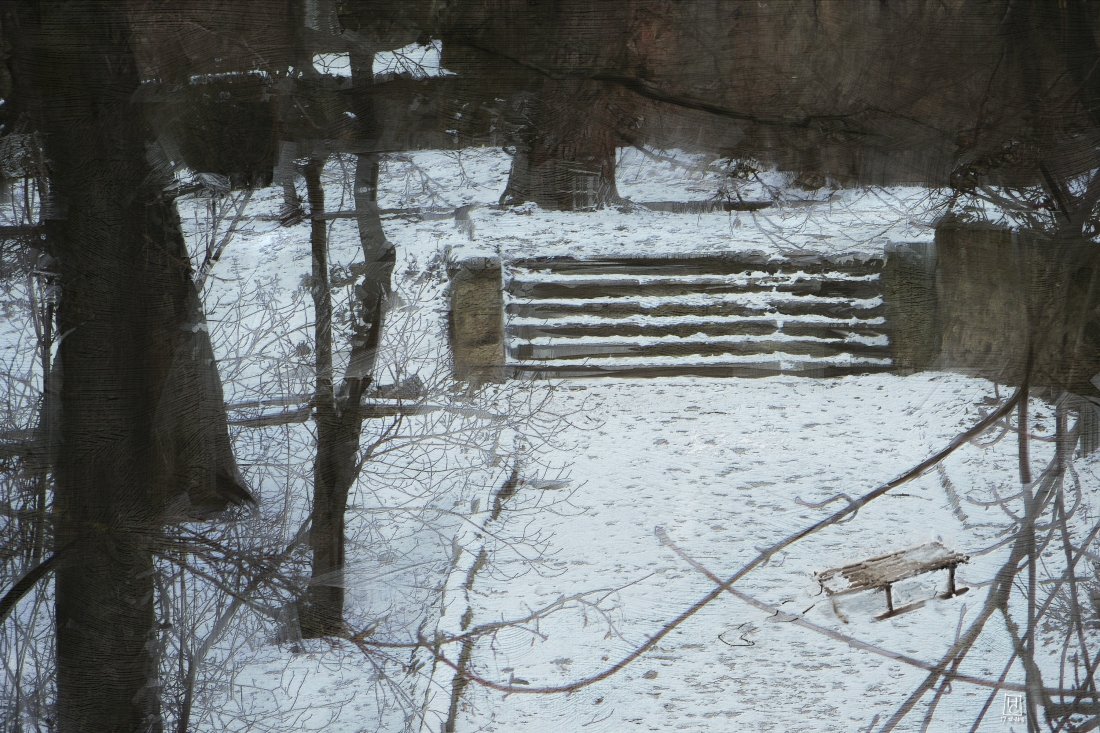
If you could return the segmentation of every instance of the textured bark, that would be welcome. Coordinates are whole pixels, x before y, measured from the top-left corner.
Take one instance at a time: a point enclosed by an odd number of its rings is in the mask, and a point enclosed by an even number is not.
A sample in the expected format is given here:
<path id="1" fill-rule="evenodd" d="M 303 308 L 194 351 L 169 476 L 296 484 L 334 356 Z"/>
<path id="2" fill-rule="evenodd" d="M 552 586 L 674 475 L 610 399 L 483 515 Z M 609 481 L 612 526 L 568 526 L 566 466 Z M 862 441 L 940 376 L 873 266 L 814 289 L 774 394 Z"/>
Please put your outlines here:
<path id="1" fill-rule="evenodd" d="M 591 82 L 547 80 L 537 98 L 529 102 L 522 114 L 525 120 L 518 135 L 507 188 L 500 202 L 514 204 L 531 201 L 544 208 L 558 210 L 584 210 L 602 207 L 617 200 L 615 181 L 616 122 L 609 118 L 615 91 Z"/>
<path id="2" fill-rule="evenodd" d="M 515 138 L 515 151 L 507 189 L 500 200 L 504 203 L 531 201 L 545 208 L 561 210 L 582 210 L 602 207 L 617 200 L 615 181 L 615 157 L 619 130 L 629 126 L 620 90 L 597 81 L 553 74 L 543 77 L 536 95 L 526 97 L 516 111 L 519 130 Z M 621 34 L 629 19 L 629 7 L 621 3 L 605 6 L 602 13 L 593 13 L 585 0 L 564 0 L 551 4 L 545 26 L 538 35 L 538 43 L 545 44 L 549 56 L 546 62 L 551 69 L 597 67 L 608 64 L 621 65 L 622 45 Z M 617 26 L 617 33 L 603 32 Z"/>
<path id="3" fill-rule="evenodd" d="M 158 538 L 161 512 L 166 501 L 157 468 L 155 410 L 172 359 L 158 344 L 172 343 L 167 324 L 182 323 L 188 272 L 179 244 L 164 237 L 175 213 L 159 193 L 144 158 L 139 117 L 125 99 L 138 87 L 124 19 L 100 4 L 73 3 L 63 6 L 41 5 L 39 17 L 23 16 L 25 33 L 34 34 L 20 50 L 22 81 L 32 83 L 50 162 L 55 209 L 47 214 L 49 239 L 58 257 L 63 291 L 60 308 L 61 444 L 57 466 L 56 539 L 59 546 L 73 546 L 57 570 L 56 589 L 59 730 L 150 731 L 161 729 L 153 625 L 152 547 Z"/>
<path id="4" fill-rule="evenodd" d="M 623 139 L 759 158 L 785 169 L 826 174 L 850 184 L 909 182 L 942 185 L 961 173 L 976 172 L 988 183 L 1038 183 L 1038 161 L 1047 160 L 1062 174 L 1092 170 L 1096 138 L 1097 83 L 1093 69 L 1100 5 L 1096 1 L 1032 2 L 1017 0 L 912 0 L 908 2 L 769 0 L 730 3 L 726 0 L 611 0 L 599 3 L 565 0 L 530 3 L 525 0 L 470 0 L 446 5 L 411 3 L 405 12 L 442 34 L 448 69 L 492 82 L 524 72 L 538 81 L 525 87 L 534 94 L 551 82 L 578 89 L 591 82 L 622 94 L 617 134 Z"/>
<path id="5" fill-rule="evenodd" d="M 135 97 L 139 85 L 128 20 L 113 3 L 71 2 L 7 5 L 4 18 L 20 110 L 44 135 L 52 193 L 44 211 L 49 247 L 57 259 L 62 293 L 58 313 L 60 346 L 51 385 L 59 413 L 56 458 L 55 539 L 59 560 L 56 572 L 57 690 L 59 731 L 159 731 L 161 727 L 153 599 L 153 550 L 161 539 L 164 522 L 227 505 L 219 491 L 239 492 L 227 501 L 249 500 L 232 463 L 220 390 L 191 277 L 191 269 L 174 204 L 164 191 L 167 182 L 145 157 L 150 135 Z"/>
<path id="6" fill-rule="evenodd" d="M 311 237 L 314 267 L 313 292 L 316 317 L 315 338 L 317 383 L 315 409 L 317 451 L 314 463 L 314 491 L 310 541 L 312 560 L 310 587 L 298 607 L 302 636 L 308 638 L 342 634 L 344 627 L 345 514 L 349 492 L 357 476 L 360 434 L 365 416 L 361 406 L 362 394 L 371 383 L 394 260 L 393 250 L 382 230 L 377 201 L 378 156 L 363 155 L 357 161 L 354 194 L 365 263 L 364 279 L 357 287 L 356 321 L 348 370 L 339 389 L 335 389 L 332 368 L 331 300 L 328 276 L 326 222 L 321 215 L 324 211 L 324 196 L 320 178 L 321 161 L 314 161 L 307 167 L 306 178 L 312 222 Z"/>

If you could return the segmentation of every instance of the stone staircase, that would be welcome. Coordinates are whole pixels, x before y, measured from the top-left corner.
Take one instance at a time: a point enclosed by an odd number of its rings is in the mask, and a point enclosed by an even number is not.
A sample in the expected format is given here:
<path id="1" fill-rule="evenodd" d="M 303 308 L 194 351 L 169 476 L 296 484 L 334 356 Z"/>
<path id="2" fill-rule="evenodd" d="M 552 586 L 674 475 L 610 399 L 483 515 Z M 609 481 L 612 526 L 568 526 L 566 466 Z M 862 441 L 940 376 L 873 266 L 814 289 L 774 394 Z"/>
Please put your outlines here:
<path id="1" fill-rule="evenodd" d="M 775 261 L 747 256 L 708 256 L 689 258 L 609 258 L 601 259 L 537 258 L 511 261 L 504 266 L 506 364 L 512 373 L 555 377 L 692 375 L 753 377 L 782 374 L 833 376 L 893 369 L 881 278 L 883 259 L 858 260 L 812 256 Z"/>

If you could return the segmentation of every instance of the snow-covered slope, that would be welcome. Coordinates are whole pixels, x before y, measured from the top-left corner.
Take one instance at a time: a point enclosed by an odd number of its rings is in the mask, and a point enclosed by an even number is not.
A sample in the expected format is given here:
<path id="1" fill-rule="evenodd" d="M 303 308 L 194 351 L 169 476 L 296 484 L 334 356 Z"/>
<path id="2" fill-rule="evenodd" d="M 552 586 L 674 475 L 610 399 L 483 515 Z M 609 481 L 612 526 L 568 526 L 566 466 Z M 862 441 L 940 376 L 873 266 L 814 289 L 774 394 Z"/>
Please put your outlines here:
<path id="1" fill-rule="evenodd" d="M 489 251 L 511 262 L 533 257 L 616 258 L 735 253 L 762 261 L 812 256 L 847 262 L 879 257 L 889 241 L 928 241 L 935 213 L 930 192 L 915 189 L 838 191 L 818 196 L 784 194 L 778 172 L 740 193 L 755 200 L 781 191 L 777 207 L 753 211 L 680 214 L 634 208 L 574 214 L 495 206 L 508 172 L 508 156 L 487 150 L 420 152 L 386 157 L 381 180 L 385 232 L 398 250 L 395 303 L 384 338 L 380 384 L 399 383 L 413 374 L 434 387 L 432 411 L 398 420 L 368 422 L 363 441 L 377 446 L 354 490 L 349 511 L 348 620 L 356 640 L 282 641 L 262 606 L 217 643 L 199 676 L 212 681 L 196 701 L 195 730 L 437 731 L 453 711 L 457 731 L 857 731 L 883 724 L 975 616 L 1002 561 L 1021 509 L 1016 446 L 1006 424 L 961 448 L 941 466 L 782 553 L 692 615 L 622 670 L 567 693 L 523 694 L 538 687 L 569 687 L 608 670 L 715 588 L 695 563 L 725 578 L 772 542 L 804 528 L 926 458 L 1000 404 L 1007 392 L 988 382 L 950 374 L 870 374 L 823 379 L 783 376 L 755 379 L 679 377 L 512 382 L 470 399 L 447 379 L 445 259 Z M 253 429 L 241 420 L 302 405 L 312 390 L 309 222 L 279 227 L 280 190 L 255 191 L 204 293 L 243 470 L 262 498 L 261 512 L 238 529 L 238 539 L 283 548 L 308 512 L 313 435 L 309 422 Z M 692 293 L 659 295 L 653 307 L 681 306 L 681 312 L 652 313 L 643 298 L 611 291 L 623 276 L 553 275 L 516 263 L 511 274 L 518 290 L 564 284 L 591 289 L 590 299 L 634 310 L 615 315 L 615 343 L 607 341 L 608 316 L 569 310 L 570 298 L 538 298 L 559 313 L 515 312 L 510 318 L 516 345 L 538 350 L 572 340 L 583 346 L 618 348 L 636 326 L 634 345 L 718 346 L 803 340 L 808 327 L 832 329 L 833 346 L 882 346 L 882 314 L 807 313 L 786 320 L 767 313 L 699 312 Z M 813 579 L 816 572 L 934 540 L 972 557 L 958 572 L 966 595 L 938 600 L 944 573 L 913 577 L 894 588 L 897 604 L 925 600 L 923 607 L 881 622 L 882 594 L 858 594 L 829 602 Z M 966 730 L 989 699 L 993 707 L 979 731 L 1013 730 L 1000 716 L 1006 693 L 989 689 L 1012 656 L 1012 640 L 998 616 L 960 667 L 965 676 L 944 692 L 930 730 Z M 619 190 L 635 202 L 706 199 L 730 193 L 722 165 L 675 151 L 622 154 Z M 197 253 L 226 233 L 233 212 L 192 198 L 180 204 L 189 242 Z M 16 316 L 0 322 L 0 358 L 34 383 L 31 328 Z M 332 264 L 350 289 L 360 248 L 352 219 L 331 223 Z M 1052 454 L 1053 407 L 1031 400 L 1032 463 L 1038 470 Z M 441 644 L 440 655 L 511 692 L 454 683 L 453 670 L 417 644 L 473 630 L 480 634 Z M 333 159 L 326 172 L 327 201 L 333 211 L 351 209 L 349 160 Z M 738 288 L 741 275 L 695 273 L 689 283 L 649 278 L 648 286 Z M 338 373 L 348 355 L 347 290 L 336 293 Z M 1095 487 L 1100 463 L 1083 458 L 1074 465 L 1076 487 Z M 218 608 L 195 605 L 199 635 L 208 632 Z M 443 214 L 470 204 L 473 233 Z M 1041 660 L 1049 684 L 1058 684 L 1058 649 Z M 715 297 L 748 308 L 758 296 L 730 291 Z M 1095 496 L 1081 490 L 1081 517 L 1096 517 Z M 761 272 L 780 293 L 798 279 Z M 897 730 L 920 730 L 924 702 Z M 515 452 L 526 452 L 514 483 L 507 483 Z M 1019 664 L 1008 669 L 1005 684 L 1020 686 Z M 1042 557 L 1056 574 L 1058 553 Z"/>
<path id="2" fill-rule="evenodd" d="M 352 618 L 368 618 L 383 603 L 429 602 L 439 609 L 424 634 L 453 634 L 525 618 L 479 638 L 467 651 L 472 672 L 513 690 L 509 695 L 469 683 L 454 706 L 458 731 L 856 731 L 888 718 L 973 617 L 1004 554 L 1020 498 L 997 504 L 1017 486 L 1015 444 L 1009 439 L 968 444 L 933 472 L 861 509 L 856 517 L 791 548 L 735 586 L 742 597 L 723 596 L 686 620 L 641 658 L 605 680 L 566 694 L 522 694 L 522 688 L 561 687 L 603 672 L 714 587 L 686 556 L 723 577 L 751 559 L 760 547 L 819 520 L 840 505 L 839 495 L 856 496 L 904 472 L 984 416 L 1006 393 L 988 382 L 950 374 L 879 374 L 834 378 L 587 380 L 533 383 L 507 397 L 569 417 L 573 427 L 539 451 L 538 462 L 570 467 L 570 482 L 521 481 L 514 502 L 555 502 L 556 510 L 489 517 L 503 473 L 474 473 L 454 499 L 468 502 L 464 521 L 436 526 L 431 535 L 489 549 L 490 563 L 478 566 L 477 552 L 461 554 L 449 579 L 423 575 L 417 582 L 448 589 L 444 596 L 391 593 L 376 579 L 403 568 L 359 548 L 350 593 Z M 472 204 L 473 235 L 446 216 L 388 215 L 383 223 L 399 254 L 398 280 L 415 281 L 435 258 L 494 252 L 510 262 L 533 257 L 616 258 L 736 253 L 761 260 L 807 256 L 849 261 L 880 257 L 888 241 L 927 241 L 931 236 L 933 194 L 915 189 L 838 191 L 819 201 L 789 200 L 757 212 L 678 214 L 637 209 L 571 214 L 495 206 L 509 163 L 498 150 L 415 152 L 386 159 L 382 206 L 440 211 Z M 243 665 L 237 684 L 247 719 L 332 731 L 393 730 L 405 724 L 435 732 L 452 710 L 453 670 L 411 654 L 412 674 L 393 684 L 392 670 L 346 642 L 265 647 Z M 859 594 L 830 603 L 820 592 L 812 573 L 933 540 L 973 557 L 958 573 L 969 594 L 946 600 L 932 598 L 946 583 L 941 572 L 904 581 L 894 590 L 898 604 L 926 599 L 924 607 L 893 619 L 874 621 L 885 607 L 880 593 Z M 282 327 L 300 333 L 311 317 L 298 285 L 309 264 L 305 226 L 240 234 L 209 297 L 217 311 L 253 282 L 289 313 Z M 721 182 L 690 156 L 673 152 L 674 164 L 625 154 L 619 190 L 635 200 L 707 199 Z M 706 330 L 760 321 L 760 315 L 692 312 L 653 315 L 636 296 L 591 294 L 601 302 L 628 301 L 637 314 L 617 314 L 617 323 L 664 327 L 669 338 L 712 345 L 728 336 Z M 409 318 L 388 335 L 428 344 L 423 369 L 446 369 L 429 357 L 444 347 L 445 291 L 429 288 L 403 306 Z M 1011 730 L 997 715 L 1006 693 L 957 681 L 939 703 L 934 731 L 968 726 L 989 698 L 994 708 L 979 730 Z M 982 680 L 996 679 L 1012 652 L 1004 623 L 992 623 L 960 671 Z M 801 320 L 836 329 L 841 342 L 876 344 L 884 322 L 875 315 L 803 314 Z M 515 312 L 510 322 L 528 348 L 546 345 L 547 315 Z M 598 314 L 569 314 L 566 297 L 552 325 L 577 329 L 572 340 L 608 324 Z M 357 256 L 353 227 L 343 220 L 333 225 L 334 262 L 349 266 Z M 521 289 L 563 279 L 519 264 L 511 274 Z M 424 534 L 397 532 L 388 547 L 416 559 Z M 1032 400 L 1033 430 L 1050 435 L 1051 407 Z M 507 538 L 538 531 L 539 562 Z M 736 286 L 737 275 L 696 276 L 696 286 Z M 229 380 L 229 395 L 247 395 L 256 373 Z M 280 358 L 288 389 L 303 387 L 288 355 Z M 397 625 L 373 640 L 408 643 L 408 630 Z M 350 204 L 332 165 L 330 200 Z M 1096 461 L 1078 463 L 1080 483 L 1096 482 Z M 1037 467 L 1049 457 L 1050 443 L 1036 443 L 1031 458 Z M 763 332 L 735 340 L 776 339 L 774 316 Z M 440 648 L 453 663 L 463 655 L 458 642 Z M 367 482 L 357 503 L 396 501 L 370 494 Z M 898 729 L 919 730 L 922 707 Z M 582 285 L 594 289 L 614 286 L 612 275 Z M 1007 674 L 1007 684 L 1020 684 L 1018 665 Z"/>

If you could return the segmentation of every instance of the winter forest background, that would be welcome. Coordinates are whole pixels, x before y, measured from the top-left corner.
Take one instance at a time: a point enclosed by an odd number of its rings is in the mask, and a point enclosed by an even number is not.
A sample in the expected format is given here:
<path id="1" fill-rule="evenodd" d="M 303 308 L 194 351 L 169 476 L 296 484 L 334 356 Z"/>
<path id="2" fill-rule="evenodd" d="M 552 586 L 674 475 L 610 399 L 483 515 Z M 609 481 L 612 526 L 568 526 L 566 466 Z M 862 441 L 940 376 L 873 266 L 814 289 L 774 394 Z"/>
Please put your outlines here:
<path id="1" fill-rule="evenodd" d="M 1100 458 L 1100 50 L 1100 3 L 1089 0 L 235 0 L 9 0 L 0 6 L 0 724 L 7 731 L 851 731 L 1086 731 L 1100 729 Z"/>

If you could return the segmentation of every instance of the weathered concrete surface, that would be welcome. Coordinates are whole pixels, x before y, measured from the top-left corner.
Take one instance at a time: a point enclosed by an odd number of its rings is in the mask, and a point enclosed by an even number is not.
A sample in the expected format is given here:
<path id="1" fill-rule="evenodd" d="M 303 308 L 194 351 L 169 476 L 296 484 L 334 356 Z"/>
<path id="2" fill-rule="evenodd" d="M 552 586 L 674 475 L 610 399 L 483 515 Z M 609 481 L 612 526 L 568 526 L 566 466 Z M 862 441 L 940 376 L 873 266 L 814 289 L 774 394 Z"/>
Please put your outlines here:
<path id="1" fill-rule="evenodd" d="M 468 258 L 449 267 L 451 282 L 451 339 L 456 379 L 472 381 L 498 381 L 504 377 L 505 348 L 503 310 L 501 261 L 494 257 Z"/>
<path id="2" fill-rule="evenodd" d="M 1034 356 L 1030 384 L 1092 395 L 1098 392 L 1089 380 L 1100 371 L 1100 247 L 1081 240 L 1052 240 L 1037 235 L 990 226 L 944 221 L 937 227 L 937 288 L 942 326 L 942 345 L 937 363 L 941 368 L 969 373 L 1010 384 L 1019 384 L 1024 375 L 1029 349 Z"/>
<path id="3" fill-rule="evenodd" d="M 886 317 L 891 333 L 892 357 L 896 368 L 903 373 L 924 370 L 932 366 L 941 349 L 941 328 L 936 287 L 936 249 L 929 243 L 901 243 L 891 245 L 888 249 L 882 274 L 883 295 L 886 307 Z"/>
<path id="4" fill-rule="evenodd" d="M 989 226 L 963 225 L 945 222 L 936 231 L 936 244 L 938 255 L 937 285 L 943 329 L 939 365 L 947 369 L 976 374 L 1004 383 L 1018 383 L 1022 375 L 1028 348 L 1027 310 L 1020 263 L 1012 230 Z"/>

